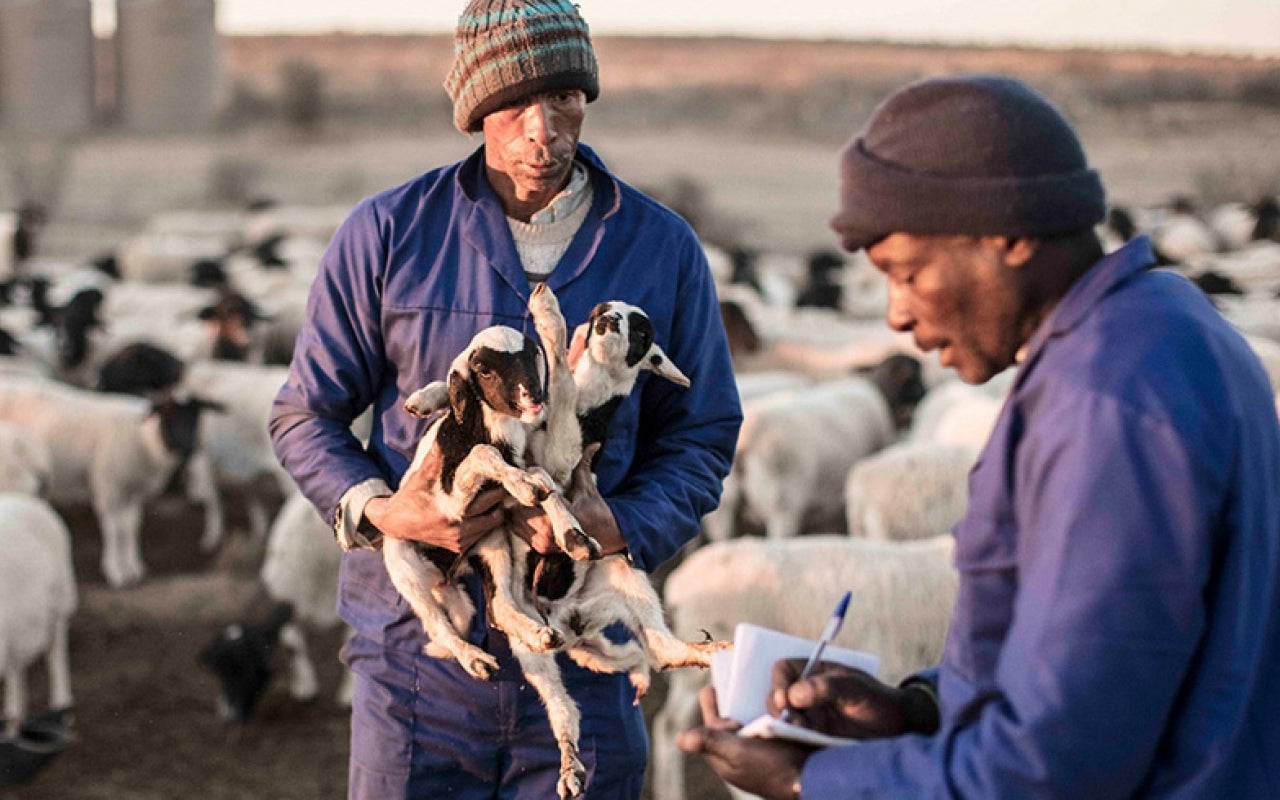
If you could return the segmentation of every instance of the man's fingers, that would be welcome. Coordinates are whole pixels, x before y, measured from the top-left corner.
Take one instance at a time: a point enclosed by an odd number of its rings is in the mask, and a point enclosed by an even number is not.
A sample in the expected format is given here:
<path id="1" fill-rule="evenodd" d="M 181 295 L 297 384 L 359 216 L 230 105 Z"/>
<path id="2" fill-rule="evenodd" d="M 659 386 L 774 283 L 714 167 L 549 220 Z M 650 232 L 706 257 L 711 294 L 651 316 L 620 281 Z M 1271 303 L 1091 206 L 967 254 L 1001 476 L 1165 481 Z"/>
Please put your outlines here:
<path id="1" fill-rule="evenodd" d="M 707 728 L 695 728 L 679 733 L 677 740 L 677 745 L 680 750 L 686 753 L 693 754 L 701 754 L 704 749 L 707 736 L 710 732 Z"/>
<path id="2" fill-rule="evenodd" d="M 581 459 L 575 468 L 572 480 L 575 488 L 583 487 L 586 482 L 592 481 L 591 472 L 591 466 L 596 455 L 601 448 L 602 443 L 594 443 L 584 448 Z"/>
<path id="3" fill-rule="evenodd" d="M 702 714 L 703 721 L 705 725 L 709 725 L 721 718 L 718 708 L 718 699 L 714 687 L 710 686 L 706 686 L 699 693 L 699 704 Z"/>
<path id="4" fill-rule="evenodd" d="M 825 700 L 829 699 L 831 695 L 831 684 L 825 676 L 816 675 L 792 684 L 787 688 L 786 695 L 788 705 L 797 709 L 805 709 L 812 708 Z"/>
<path id="5" fill-rule="evenodd" d="M 489 511 L 503 502 L 507 494 L 505 490 L 499 487 L 482 490 L 472 501 L 467 508 L 467 515 L 482 514 Z"/>
<path id="6" fill-rule="evenodd" d="M 505 521 L 505 513 L 500 505 L 480 514 L 467 516 L 459 523 L 458 534 L 460 542 L 465 549 L 486 535 Z"/>

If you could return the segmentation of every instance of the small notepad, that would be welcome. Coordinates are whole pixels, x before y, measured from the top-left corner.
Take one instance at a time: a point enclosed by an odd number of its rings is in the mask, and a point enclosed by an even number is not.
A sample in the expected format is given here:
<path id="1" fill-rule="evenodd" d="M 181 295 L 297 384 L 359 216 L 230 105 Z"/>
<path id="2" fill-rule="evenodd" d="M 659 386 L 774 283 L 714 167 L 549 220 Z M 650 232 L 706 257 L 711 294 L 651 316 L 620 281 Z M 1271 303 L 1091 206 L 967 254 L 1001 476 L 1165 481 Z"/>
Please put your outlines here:
<path id="1" fill-rule="evenodd" d="M 733 649 L 714 654 L 710 666 L 712 682 L 716 691 L 720 714 L 724 717 L 733 719 L 744 725 L 738 735 L 786 739 L 821 746 L 852 743 L 857 740 L 829 736 L 770 716 L 767 712 L 767 695 L 772 689 L 772 672 L 775 661 L 792 658 L 808 658 L 816 645 L 814 641 L 748 623 L 741 623 L 735 628 Z M 822 660 L 860 669 L 873 675 L 878 672 L 879 660 L 874 654 L 829 645 L 822 654 Z"/>

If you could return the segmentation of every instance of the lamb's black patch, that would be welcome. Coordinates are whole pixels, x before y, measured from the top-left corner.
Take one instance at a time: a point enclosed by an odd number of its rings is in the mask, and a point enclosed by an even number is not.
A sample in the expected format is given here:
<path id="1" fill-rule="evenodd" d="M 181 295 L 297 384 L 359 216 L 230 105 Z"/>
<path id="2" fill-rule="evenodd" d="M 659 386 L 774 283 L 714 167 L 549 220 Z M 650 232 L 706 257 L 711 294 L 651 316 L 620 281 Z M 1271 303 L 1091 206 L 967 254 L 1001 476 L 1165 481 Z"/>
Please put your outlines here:
<path id="1" fill-rule="evenodd" d="M 1260 199 L 1254 208 L 1256 219 L 1255 225 L 1250 238 L 1255 241 L 1265 240 L 1280 241 L 1280 205 L 1274 197 L 1267 195 Z"/>
<path id="2" fill-rule="evenodd" d="M 178 463 L 170 477 L 165 490 L 165 494 L 182 494 L 187 465 L 196 448 L 200 415 L 207 410 L 225 411 L 224 407 L 217 403 L 197 398 L 180 401 L 167 398 L 161 402 L 153 404 L 152 413 L 159 416 L 161 438 L 166 450 L 178 457 Z"/>
<path id="3" fill-rule="evenodd" d="M 289 265 L 279 253 L 279 248 L 286 238 L 284 234 L 277 233 L 268 236 L 256 245 L 251 248 L 252 255 L 258 260 L 259 265 L 266 269 L 273 269 Z"/>
<path id="4" fill-rule="evenodd" d="M 473 555 L 467 558 L 467 562 L 480 577 L 485 598 L 486 608 L 491 608 L 492 602 L 495 592 L 495 581 L 486 561 L 479 556 Z"/>
<path id="5" fill-rule="evenodd" d="M 194 262 L 189 269 L 191 285 L 203 288 L 214 288 L 227 286 L 228 279 L 222 259 L 201 259 Z"/>
<path id="6" fill-rule="evenodd" d="M 628 350 L 626 358 L 627 365 L 633 367 L 649 352 L 654 340 L 654 329 L 652 323 L 646 315 L 637 311 L 633 311 L 628 314 Z"/>
<path id="7" fill-rule="evenodd" d="M 1244 294 L 1243 289 L 1233 280 L 1229 277 L 1213 270 L 1206 270 L 1191 278 L 1192 282 L 1200 288 L 1206 295 L 1233 295 L 1240 296 Z"/>
<path id="8" fill-rule="evenodd" d="M 876 386 L 887 401 L 897 428 L 902 429 L 910 423 L 915 407 L 924 396 L 926 389 L 923 383 L 923 373 L 921 364 L 916 358 L 902 354 L 895 354 L 887 357 L 869 371 L 868 378 Z"/>
<path id="9" fill-rule="evenodd" d="M 0 328 L 0 355 L 5 356 L 19 356 L 20 346 L 17 340 L 6 330 Z"/>
<path id="10" fill-rule="evenodd" d="M 585 414 L 579 415 L 579 420 L 584 448 L 592 444 L 605 442 L 608 426 L 624 399 L 620 394 L 611 398 L 602 405 L 588 410 Z"/>
<path id="11" fill-rule="evenodd" d="M 182 380 L 184 369 L 183 363 L 169 351 L 146 342 L 139 342 L 124 346 L 114 354 L 103 364 L 96 387 L 99 391 L 140 395 L 172 389 Z"/>
<path id="12" fill-rule="evenodd" d="M 450 373 L 448 384 L 451 412 L 443 418 L 437 431 L 435 445 L 442 453 L 442 469 L 440 483 L 443 492 L 451 493 L 457 469 L 475 444 L 488 443 L 488 434 L 484 427 L 480 402 L 474 388 L 467 379 L 456 373 Z"/>
<path id="13" fill-rule="evenodd" d="M 543 555 L 531 549 L 526 557 L 526 570 L 529 577 L 529 586 L 527 587 L 531 594 L 554 601 L 563 598 L 571 588 L 575 575 L 574 561 L 566 554 L 558 552 Z M 533 583 L 535 574 L 538 576 L 537 585 Z M 537 569 L 541 560 L 541 572 Z"/>
<path id="14" fill-rule="evenodd" d="M 55 312 L 57 323 L 56 337 L 59 363 L 64 367 L 75 367 L 80 365 L 88 354 L 88 337 L 90 329 L 101 327 L 102 322 L 98 315 L 104 296 L 100 290 L 91 288 L 79 291 L 62 307 Z"/>
<path id="15" fill-rule="evenodd" d="M 279 603 L 272 606 L 269 616 L 261 622 L 247 622 L 226 627 L 199 654 L 200 663 L 214 672 L 218 679 L 220 692 L 233 720 L 242 723 L 248 721 L 275 672 L 274 657 L 278 645 L 280 630 L 292 617 L 293 609 L 288 603 Z"/>
<path id="16" fill-rule="evenodd" d="M 412 542 L 412 548 L 417 555 L 425 560 L 430 562 L 445 575 L 450 575 L 457 565 L 463 563 L 458 554 L 444 548 L 417 541 Z"/>
<path id="17" fill-rule="evenodd" d="M 513 416 L 519 416 L 518 405 L 522 388 L 537 403 L 544 403 L 543 377 L 539 370 L 539 350 L 537 344 L 525 335 L 521 351 L 515 353 L 484 347 L 476 347 L 469 358 L 470 381 L 476 395 L 497 412 Z"/>
<path id="18" fill-rule="evenodd" d="M 567 621 L 568 626 L 577 636 L 581 637 L 586 629 L 586 622 L 576 608 L 570 615 Z"/>

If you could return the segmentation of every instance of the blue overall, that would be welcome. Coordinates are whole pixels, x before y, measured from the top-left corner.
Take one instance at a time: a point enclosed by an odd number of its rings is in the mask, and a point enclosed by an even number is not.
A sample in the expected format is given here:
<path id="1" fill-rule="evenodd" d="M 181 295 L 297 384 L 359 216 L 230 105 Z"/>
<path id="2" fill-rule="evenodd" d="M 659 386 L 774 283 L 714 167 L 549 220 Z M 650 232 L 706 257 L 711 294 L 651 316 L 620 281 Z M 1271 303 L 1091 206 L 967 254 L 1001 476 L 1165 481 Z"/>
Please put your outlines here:
<path id="1" fill-rule="evenodd" d="M 802 773 L 803 799 L 894 798 L 1255 798 L 1280 798 L 1280 427 L 1268 378 L 1248 346 L 1189 281 L 1158 269 L 1144 237 L 1102 260 L 1083 276 L 1033 334 L 1009 398 L 971 475 L 968 512 L 954 530 L 959 592 L 941 664 L 931 671 L 940 691 L 942 729 L 934 737 L 908 736 L 825 750 L 809 758 Z"/>
<path id="2" fill-rule="evenodd" d="M 501 205 L 484 176 L 483 147 L 464 161 L 434 171 L 359 203 L 336 234 L 320 264 L 286 384 L 277 398 L 269 424 L 278 457 L 311 502 L 330 520 L 346 489 L 377 476 L 396 486 L 426 425 L 401 409 L 404 397 L 430 380 L 443 379 L 453 358 L 481 328 L 502 323 L 536 336 L 526 307 L 530 290 Z M 611 175 L 590 149 L 580 145 L 578 156 L 589 168 L 594 200 L 590 213 L 548 281 L 571 328 L 586 320 L 592 307 L 605 300 L 623 300 L 646 309 L 654 324 L 656 340 L 693 384 L 686 390 L 645 372 L 614 418 L 597 469 L 599 489 L 611 507 L 637 567 L 651 571 L 697 534 L 700 517 L 716 506 L 742 416 L 711 275 L 699 240 L 679 217 Z M 421 655 L 425 639 L 420 624 L 389 581 L 379 551 L 354 550 L 343 555 L 338 612 L 358 632 L 342 656 L 358 677 L 351 726 L 351 798 L 554 798 L 560 758 L 538 695 L 521 675 L 502 634 L 486 627 L 478 581 L 467 584 L 480 610 L 469 638 L 496 655 L 502 668 L 491 682 L 472 679 L 454 662 Z M 647 736 L 626 675 L 592 674 L 559 657 L 567 687 L 582 711 L 581 746 L 589 798 L 638 798 L 647 752 Z M 350 435 L 350 423 L 370 404 L 375 417 L 367 447 Z"/>

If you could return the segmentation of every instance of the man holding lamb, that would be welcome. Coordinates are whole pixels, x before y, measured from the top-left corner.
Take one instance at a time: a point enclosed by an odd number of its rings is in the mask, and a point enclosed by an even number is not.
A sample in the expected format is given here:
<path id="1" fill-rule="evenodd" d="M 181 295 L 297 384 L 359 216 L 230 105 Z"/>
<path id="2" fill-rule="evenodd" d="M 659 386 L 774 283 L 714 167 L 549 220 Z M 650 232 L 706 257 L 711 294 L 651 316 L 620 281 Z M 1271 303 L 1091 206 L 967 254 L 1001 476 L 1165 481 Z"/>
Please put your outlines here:
<path id="1" fill-rule="evenodd" d="M 416 540 L 461 553 L 499 524 L 537 544 L 546 539 L 547 523 L 536 513 L 507 522 L 496 489 L 480 496 L 462 522 L 446 519 L 411 486 L 398 486 L 426 424 L 400 407 L 412 390 L 448 374 L 451 362 L 479 330 L 499 324 L 533 334 L 528 307 L 532 286 L 541 281 L 553 290 L 571 329 L 601 301 L 621 300 L 646 310 L 664 350 L 692 381 L 688 390 L 646 375 L 616 409 L 595 466 L 597 481 L 575 479 L 567 494 L 575 517 L 606 554 L 627 552 L 638 568 L 652 570 L 698 533 L 700 517 L 715 508 L 742 417 L 712 279 L 700 242 L 685 221 L 620 180 L 579 137 L 587 106 L 599 93 L 598 67 L 586 23 L 568 0 L 470 0 L 458 21 L 454 64 L 445 83 L 459 131 L 484 135 L 473 155 L 365 200 L 352 211 L 323 257 L 288 379 L 269 421 L 278 456 L 310 501 L 333 523 L 344 553 L 340 576 L 339 613 L 357 632 L 342 654 L 355 676 L 348 797 L 361 799 L 556 797 L 561 757 L 542 703 L 513 657 L 505 636 L 485 619 L 483 586 L 476 575 L 463 580 L 478 613 L 466 636 L 496 658 L 499 668 L 487 682 L 469 676 L 455 660 L 427 657 L 422 626 L 392 585 L 377 548 L 382 537 Z M 646 730 L 627 674 L 598 674 L 561 658 L 565 684 L 582 709 L 581 736 L 587 798 L 639 800 L 648 751 Z M 350 423 L 367 407 L 374 409 L 372 434 L 366 445 L 350 434 Z M 416 473 L 428 482 L 438 463 Z"/>

